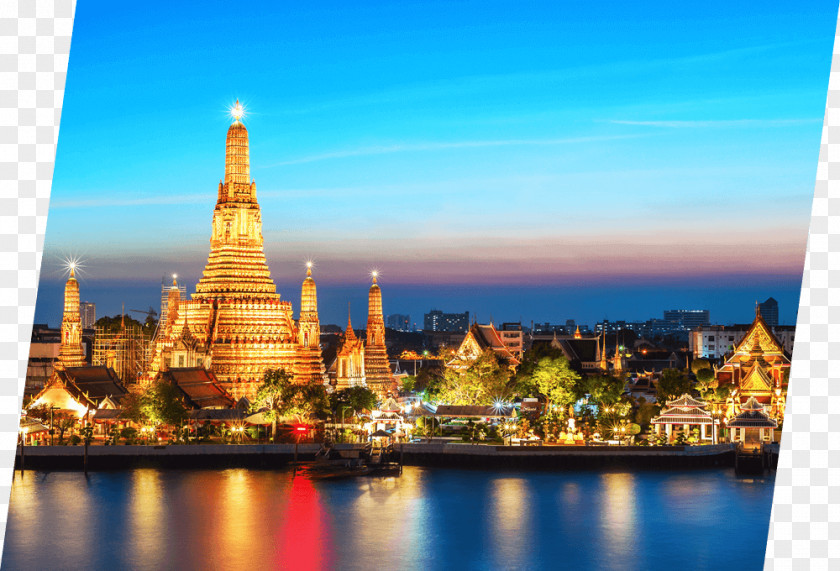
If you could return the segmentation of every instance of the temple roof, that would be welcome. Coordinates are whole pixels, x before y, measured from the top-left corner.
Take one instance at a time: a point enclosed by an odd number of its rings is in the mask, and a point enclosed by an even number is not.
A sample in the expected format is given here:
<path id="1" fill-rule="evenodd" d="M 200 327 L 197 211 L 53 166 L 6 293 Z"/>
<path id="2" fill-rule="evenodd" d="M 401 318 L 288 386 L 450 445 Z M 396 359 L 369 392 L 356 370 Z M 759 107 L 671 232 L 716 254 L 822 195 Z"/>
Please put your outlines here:
<path id="1" fill-rule="evenodd" d="M 711 424 L 713 420 L 711 414 L 701 408 L 694 406 L 676 406 L 668 408 L 657 417 L 651 420 L 651 424 Z"/>
<path id="2" fill-rule="evenodd" d="M 201 367 L 193 368 L 173 368 L 161 373 L 161 378 L 177 387 L 185 398 L 187 406 L 194 409 L 215 408 L 230 408 L 234 406 L 234 401 L 223 388 L 219 386 L 212 372 Z"/>
<path id="3" fill-rule="evenodd" d="M 103 366 L 91 366 L 87 367 L 69 367 L 57 373 L 71 392 L 75 389 L 85 394 L 96 403 L 107 397 L 114 401 L 118 400 L 128 392 L 113 369 Z"/>
<path id="4" fill-rule="evenodd" d="M 674 400 L 667 401 L 666 406 L 669 407 L 678 407 L 689 408 L 693 407 L 698 408 L 705 408 L 707 405 L 707 403 L 701 400 L 695 399 L 688 394 L 684 394 Z"/>

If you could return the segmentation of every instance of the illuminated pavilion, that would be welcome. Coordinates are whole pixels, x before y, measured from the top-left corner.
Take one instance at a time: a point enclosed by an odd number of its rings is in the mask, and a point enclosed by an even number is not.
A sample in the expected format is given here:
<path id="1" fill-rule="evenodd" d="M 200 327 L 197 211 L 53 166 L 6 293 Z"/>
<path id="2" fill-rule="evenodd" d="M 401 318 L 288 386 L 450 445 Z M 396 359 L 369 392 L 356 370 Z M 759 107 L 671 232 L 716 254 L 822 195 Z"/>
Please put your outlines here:
<path id="1" fill-rule="evenodd" d="M 238 101 L 232 111 L 234 119 L 227 132 L 224 180 L 219 183 L 217 201 L 214 209 L 208 261 L 191 300 L 181 299 L 175 284 L 168 300 L 166 317 L 154 346 L 148 380 L 171 367 L 206 367 L 212 371 L 222 387 L 236 399 L 243 397 L 253 398 L 266 369 L 283 369 L 292 374 L 296 382 L 324 382 L 324 369 L 319 347 L 319 330 L 315 284 L 309 267 L 303 284 L 300 322 L 296 325 L 290 301 L 282 301 L 271 277 L 264 253 L 261 214 L 256 195 L 256 183 L 250 179 L 248 132 L 241 120 L 244 112 Z"/>

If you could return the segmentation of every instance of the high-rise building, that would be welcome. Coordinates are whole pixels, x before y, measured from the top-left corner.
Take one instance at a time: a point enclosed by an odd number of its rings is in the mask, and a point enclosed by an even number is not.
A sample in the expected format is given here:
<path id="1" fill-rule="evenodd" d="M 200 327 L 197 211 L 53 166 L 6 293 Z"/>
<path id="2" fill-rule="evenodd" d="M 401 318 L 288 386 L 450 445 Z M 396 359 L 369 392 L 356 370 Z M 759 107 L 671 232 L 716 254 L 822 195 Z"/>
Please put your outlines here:
<path id="1" fill-rule="evenodd" d="M 772 296 L 763 302 L 758 304 L 760 313 L 766 324 L 771 327 L 775 327 L 779 325 L 779 317 L 778 302 Z"/>
<path id="2" fill-rule="evenodd" d="M 82 329 L 90 329 L 94 327 L 96 319 L 96 314 L 95 303 L 89 302 L 80 302 L 80 316 Z"/>
<path id="3" fill-rule="evenodd" d="M 466 333 L 469 327 L 469 312 L 459 313 L 444 313 L 440 310 L 433 309 L 428 313 L 424 315 L 424 325 L 423 329 L 426 331 L 461 332 Z"/>
<path id="4" fill-rule="evenodd" d="M 387 327 L 396 331 L 405 332 L 411 331 L 410 315 L 392 314 L 386 317 L 385 323 Z"/>
<path id="5" fill-rule="evenodd" d="M 664 320 L 676 324 L 679 330 L 686 331 L 699 327 L 709 325 L 710 319 L 709 310 L 705 309 L 701 310 L 693 309 L 677 309 L 673 310 L 668 310 L 664 311 Z"/>

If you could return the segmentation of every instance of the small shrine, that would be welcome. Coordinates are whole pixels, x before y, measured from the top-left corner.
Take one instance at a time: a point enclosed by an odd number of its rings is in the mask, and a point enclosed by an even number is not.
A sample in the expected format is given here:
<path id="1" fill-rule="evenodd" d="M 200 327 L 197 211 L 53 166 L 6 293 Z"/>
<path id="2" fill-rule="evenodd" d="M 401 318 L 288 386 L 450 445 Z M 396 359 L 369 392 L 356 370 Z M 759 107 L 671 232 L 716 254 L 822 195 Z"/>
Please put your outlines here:
<path id="1" fill-rule="evenodd" d="M 764 406 L 751 396 L 746 403 L 742 404 L 740 413 L 728 421 L 727 426 L 730 431 L 730 441 L 742 443 L 745 448 L 760 448 L 764 442 L 774 443 L 774 432 L 778 425 L 777 421 L 769 416 Z"/>
<path id="2" fill-rule="evenodd" d="M 658 437 L 664 425 L 667 438 L 671 440 L 676 426 L 678 431 L 681 426 L 683 434 L 688 436 L 692 426 L 699 426 L 700 434 L 700 441 L 709 441 L 713 444 L 718 444 L 717 429 L 719 421 L 713 417 L 711 413 L 706 410 L 707 405 L 704 401 L 692 398 L 689 394 L 684 394 L 677 399 L 667 402 L 665 409 L 662 413 L 651 421 Z"/>

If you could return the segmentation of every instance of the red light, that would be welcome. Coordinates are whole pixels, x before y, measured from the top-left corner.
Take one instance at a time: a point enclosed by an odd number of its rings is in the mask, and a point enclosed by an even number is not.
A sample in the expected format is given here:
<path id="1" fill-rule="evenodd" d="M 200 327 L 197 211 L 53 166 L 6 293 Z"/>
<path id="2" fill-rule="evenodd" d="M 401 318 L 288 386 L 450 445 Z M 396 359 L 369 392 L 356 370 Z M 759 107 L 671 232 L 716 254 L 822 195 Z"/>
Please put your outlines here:
<path id="1" fill-rule="evenodd" d="M 306 425 L 296 425 L 295 424 L 294 429 L 296 432 L 305 432 L 308 430 L 308 426 Z"/>

